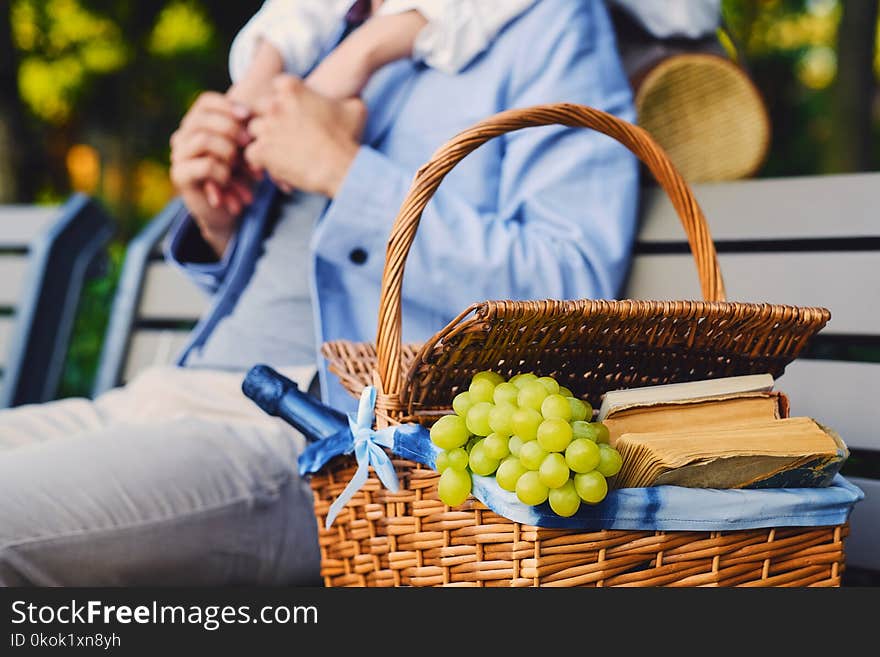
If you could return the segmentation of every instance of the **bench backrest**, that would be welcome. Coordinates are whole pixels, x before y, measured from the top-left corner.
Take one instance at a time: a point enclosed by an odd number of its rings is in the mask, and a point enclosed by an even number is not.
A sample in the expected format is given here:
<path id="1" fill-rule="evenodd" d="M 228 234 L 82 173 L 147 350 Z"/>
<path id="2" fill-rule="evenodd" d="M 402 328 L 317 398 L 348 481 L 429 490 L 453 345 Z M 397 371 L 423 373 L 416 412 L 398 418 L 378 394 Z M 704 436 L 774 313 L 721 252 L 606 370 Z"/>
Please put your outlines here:
<path id="1" fill-rule="evenodd" d="M 58 206 L 2 205 L 0 209 L 0 383 L 2 383 L 5 367 L 9 359 L 9 350 L 11 346 L 16 310 L 21 302 L 27 277 L 31 245 L 48 227 L 57 218 Z"/>
<path id="2" fill-rule="evenodd" d="M 833 319 L 798 360 L 789 365 L 776 387 L 790 395 L 792 415 L 809 415 L 838 431 L 853 451 L 846 473 L 871 462 L 880 465 L 880 404 L 875 400 L 880 386 L 880 228 L 874 203 L 880 200 L 880 174 L 849 175 L 758 180 L 695 186 L 694 191 L 707 218 L 718 252 L 729 300 L 829 307 Z M 624 298 L 659 299 L 700 299 L 696 271 L 678 218 L 662 192 L 654 188 L 643 196 L 642 224 Z M 880 479 L 849 477 L 866 492 L 866 499 L 857 505 L 851 520 L 851 535 L 847 542 L 847 562 L 852 566 L 880 571 Z"/>
<path id="3" fill-rule="evenodd" d="M 208 296 L 177 268 L 165 262 L 161 247 L 164 238 L 181 207 L 179 201 L 174 201 L 141 232 L 129 245 L 114 303 L 93 393 L 97 394 L 129 381 L 140 371 L 152 365 L 161 365 L 173 363 L 184 345 L 192 328 L 208 306 Z"/>
<path id="4" fill-rule="evenodd" d="M 83 286 L 113 232 L 113 222 L 105 212 L 88 197 L 76 194 L 61 206 L 0 205 L 0 407 L 51 400 L 55 396 L 61 376 L 78 303 Z"/>

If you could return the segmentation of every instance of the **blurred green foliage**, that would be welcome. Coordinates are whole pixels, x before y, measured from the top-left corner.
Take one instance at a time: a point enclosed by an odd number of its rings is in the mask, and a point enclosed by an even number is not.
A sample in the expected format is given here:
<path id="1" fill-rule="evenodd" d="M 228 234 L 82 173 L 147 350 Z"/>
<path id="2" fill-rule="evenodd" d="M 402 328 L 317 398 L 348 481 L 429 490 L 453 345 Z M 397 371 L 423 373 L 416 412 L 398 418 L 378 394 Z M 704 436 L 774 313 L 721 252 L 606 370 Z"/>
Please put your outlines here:
<path id="1" fill-rule="evenodd" d="M 111 249 L 107 274 L 91 282 L 82 304 L 63 382 L 63 395 L 88 394 L 126 242 L 167 202 L 173 193 L 167 178 L 169 136 L 193 98 L 202 90 L 228 87 L 227 55 L 233 36 L 261 4 L 260 0 L 233 3 L 216 0 L 0 0 L 0 202 L 59 202 L 75 189 L 97 196 L 119 220 L 118 238 Z M 876 0 L 845 3 L 839 0 L 722 0 L 726 34 L 767 101 L 773 127 L 772 150 L 760 175 L 784 176 L 836 172 L 846 160 L 834 154 L 843 143 L 866 141 L 870 147 L 859 167 L 876 166 L 880 137 L 874 99 L 880 59 L 876 49 Z M 839 44 L 864 39 L 875 70 L 868 82 L 838 88 L 843 66 L 854 66 Z M 863 135 L 836 112 L 837 97 L 864 105 L 870 123 Z M 872 20 L 857 36 L 840 34 L 841 24 L 859 26 L 860 16 L 846 15 L 855 6 Z"/>

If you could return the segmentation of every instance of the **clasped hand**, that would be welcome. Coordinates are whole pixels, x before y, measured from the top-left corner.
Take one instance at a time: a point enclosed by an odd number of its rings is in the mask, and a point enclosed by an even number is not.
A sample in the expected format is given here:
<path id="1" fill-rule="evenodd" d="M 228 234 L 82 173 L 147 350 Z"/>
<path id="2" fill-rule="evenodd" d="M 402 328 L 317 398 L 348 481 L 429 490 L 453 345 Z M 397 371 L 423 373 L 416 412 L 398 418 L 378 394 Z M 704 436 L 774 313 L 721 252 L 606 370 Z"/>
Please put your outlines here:
<path id="1" fill-rule="evenodd" d="M 285 191 L 298 190 L 322 194 L 330 198 L 335 195 L 358 151 L 360 137 L 366 118 L 365 106 L 359 99 L 335 100 L 325 97 L 310 89 L 299 79 L 289 76 L 279 76 L 273 81 L 271 90 L 257 101 L 250 110 L 225 95 L 212 92 L 203 93 L 192 106 L 171 138 L 171 178 L 210 246 L 219 254 L 223 253 L 233 233 L 241 210 L 252 201 L 252 185 L 266 173 Z"/>

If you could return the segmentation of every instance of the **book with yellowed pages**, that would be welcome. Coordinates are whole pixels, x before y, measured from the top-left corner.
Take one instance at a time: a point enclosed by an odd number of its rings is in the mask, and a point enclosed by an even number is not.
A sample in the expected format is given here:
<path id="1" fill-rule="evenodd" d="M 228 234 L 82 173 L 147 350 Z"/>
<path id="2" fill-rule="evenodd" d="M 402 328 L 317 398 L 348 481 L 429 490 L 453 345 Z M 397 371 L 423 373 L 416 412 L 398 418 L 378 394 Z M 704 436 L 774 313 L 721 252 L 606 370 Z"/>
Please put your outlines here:
<path id="1" fill-rule="evenodd" d="M 714 426 L 668 431 L 623 434 L 617 441 L 617 449 L 623 458 L 623 466 L 614 484 L 619 488 L 664 485 L 717 488 L 811 487 L 828 485 L 849 454 L 842 440 L 831 430 L 804 416 L 753 423 L 735 427 Z"/>
<path id="2" fill-rule="evenodd" d="M 621 434 L 651 431 L 673 431 L 678 429 L 714 426 L 731 426 L 784 418 L 789 415 L 789 401 L 783 393 L 772 390 L 774 383 L 772 375 L 754 375 L 614 391 L 605 394 L 597 420 L 603 422 L 609 430 L 611 446 L 615 446 Z"/>
<path id="3" fill-rule="evenodd" d="M 668 484 L 694 487 L 735 488 L 824 486 L 829 483 L 848 456 L 846 446 L 837 434 L 809 418 L 789 418 L 789 400 L 783 392 L 774 390 L 774 380 L 769 373 L 613 391 L 606 393 L 596 419 L 608 426 L 611 443 L 623 456 L 623 468 L 612 483 L 617 487 L 636 487 Z"/>

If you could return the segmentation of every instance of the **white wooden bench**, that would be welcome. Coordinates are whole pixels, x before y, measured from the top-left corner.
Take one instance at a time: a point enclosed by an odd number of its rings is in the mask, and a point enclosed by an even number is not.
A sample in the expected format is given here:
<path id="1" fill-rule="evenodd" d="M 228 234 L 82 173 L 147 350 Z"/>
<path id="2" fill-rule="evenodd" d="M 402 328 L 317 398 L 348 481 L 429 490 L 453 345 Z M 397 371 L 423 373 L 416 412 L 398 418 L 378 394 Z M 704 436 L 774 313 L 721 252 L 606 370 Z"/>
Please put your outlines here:
<path id="1" fill-rule="evenodd" d="M 747 181 L 695 186 L 695 192 L 711 225 L 730 300 L 828 306 L 834 317 L 803 357 L 789 366 L 778 387 L 790 395 L 794 414 L 812 416 L 839 431 L 854 452 L 848 468 L 859 474 L 873 462 L 875 476 L 880 470 L 880 405 L 873 400 L 880 386 L 880 226 L 875 219 L 874 200 L 880 197 L 880 174 Z M 179 206 L 171 204 L 130 247 L 111 322 L 96 393 L 126 381 L 146 365 L 171 362 L 186 339 L 187 331 L 207 306 L 207 297 L 182 274 L 162 261 L 158 246 Z M 700 299 L 696 273 L 680 223 L 665 196 L 654 188 L 643 195 L 642 222 L 629 279 L 621 297 L 651 299 Z M 867 493 L 852 516 L 846 556 L 851 569 L 880 570 L 880 478 L 849 477 Z"/>
<path id="2" fill-rule="evenodd" d="M 729 300 L 829 307 L 833 317 L 829 323 L 798 360 L 788 366 L 777 386 L 791 397 L 792 414 L 811 416 L 837 430 L 854 453 L 843 470 L 867 495 L 852 514 L 850 536 L 846 544 L 847 565 L 851 570 L 866 569 L 880 573 L 880 406 L 876 399 L 880 386 L 880 229 L 875 204 L 880 198 L 880 174 L 849 175 L 757 180 L 694 186 L 694 191 L 707 218 L 718 252 Z M 657 189 L 643 195 L 642 224 L 624 297 L 647 299 L 700 299 L 697 275 L 681 227 L 667 198 Z"/>
<path id="3" fill-rule="evenodd" d="M 63 206 L 0 205 L 0 407 L 52 400 L 55 396 L 61 376 L 77 307 L 86 278 L 98 260 L 113 231 L 113 223 L 105 212 L 87 196 L 73 195 Z"/>
<path id="4" fill-rule="evenodd" d="M 165 261 L 162 252 L 162 242 L 181 206 L 180 201 L 174 200 L 129 245 L 114 302 L 93 390 L 95 395 L 127 382 L 140 371 L 152 365 L 172 364 L 185 343 L 192 328 L 209 305 L 209 297 L 180 271 Z"/>

